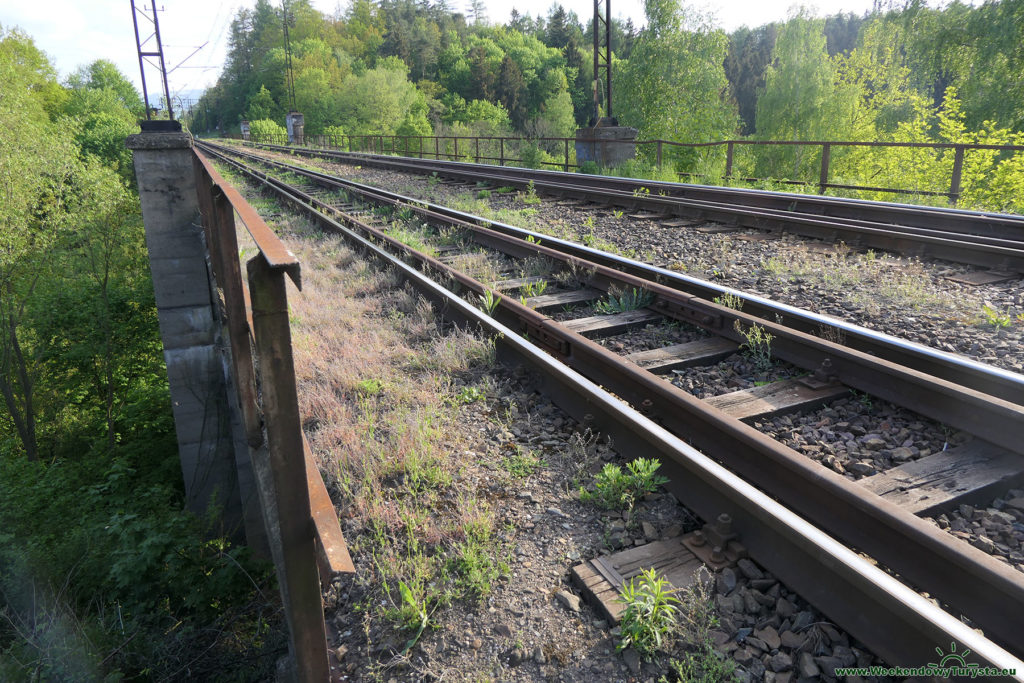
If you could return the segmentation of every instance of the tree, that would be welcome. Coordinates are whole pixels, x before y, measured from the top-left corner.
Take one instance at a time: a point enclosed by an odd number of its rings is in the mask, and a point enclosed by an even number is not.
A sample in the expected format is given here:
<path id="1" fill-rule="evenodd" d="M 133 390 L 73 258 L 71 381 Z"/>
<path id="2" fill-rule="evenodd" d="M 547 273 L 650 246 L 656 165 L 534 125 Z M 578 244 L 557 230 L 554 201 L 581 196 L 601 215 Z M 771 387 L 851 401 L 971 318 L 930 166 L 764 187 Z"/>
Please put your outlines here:
<path id="1" fill-rule="evenodd" d="M 506 54 L 500 66 L 496 91 L 497 98 L 507 111 L 513 125 L 520 129 L 525 121 L 527 89 L 522 73 L 517 64 Z"/>
<path id="2" fill-rule="evenodd" d="M 765 86 L 758 99 L 756 110 L 756 127 L 758 137 L 771 140 L 810 140 L 843 139 L 849 132 L 856 107 L 856 90 L 843 83 L 837 88 L 835 65 L 827 54 L 823 20 L 813 19 L 802 8 L 780 28 L 772 55 L 772 62 L 765 70 Z M 782 148 L 772 147 L 759 156 L 757 174 L 761 176 L 788 177 L 803 179 L 810 177 L 816 164 L 810 149 L 802 146 L 787 146 Z"/>
<path id="3" fill-rule="evenodd" d="M 283 112 L 274 100 L 270 93 L 265 86 L 260 85 L 260 90 L 249 101 L 248 107 L 246 111 L 246 119 L 250 121 L 265 119 L 271 119 L 283 116 Z"/>
<path id="4" fill-rule="evenodd" d="M 657 138 L 689 142 L 704 142 L 724 139 L 735 132 L 737 125 L 736 109 L 726 100 L 728 85 L 723 66 L 728 40 L 722 31 L 712 29 L 706 20 L 679 6 L 678 0 L 645 0 L 648 23 L 638 36 L 631 58 L 620 70 L 617 113 L 624 124 L 638 126 L 641 138 Z M 681 150 L 673 160 L 679 169 L 693 166 L 701 157 L 694 150 Z"/>
<path id="5" fill-rule="evenodd" d="M 50 121 L 46 109 L 60 99 L 54 96 L 55 72 L 45 57 L 25 34 L 0 31 L 0 146 L 5 152 L 0 156 L 0 388 L 8 424 L 12 424 L 27 458 L 35 461 L 39 455 L 37 432 L 38 405 L 37 396 L 38 364 L 29 332 L 24 323 L 39 284 L 47 281 L 52 246 L 65 228 L 67 186 L 74 170 L 77 150 L 69 130 Z"/>

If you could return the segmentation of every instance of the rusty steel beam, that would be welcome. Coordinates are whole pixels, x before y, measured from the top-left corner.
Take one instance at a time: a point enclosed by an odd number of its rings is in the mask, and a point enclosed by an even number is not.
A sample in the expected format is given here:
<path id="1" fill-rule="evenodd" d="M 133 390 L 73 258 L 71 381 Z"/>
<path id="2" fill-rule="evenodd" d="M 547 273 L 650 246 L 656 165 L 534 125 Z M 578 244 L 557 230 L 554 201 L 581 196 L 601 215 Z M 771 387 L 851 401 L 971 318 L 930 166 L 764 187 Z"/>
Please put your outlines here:
<path id="1" fill-rule="evenodd" d="M 247 264 L 249 287 L 252 300 L 255 342 L 260 365 L 261 391 L 265 416 L 270 467 L 273 477 L 283 557 L 284 576 L 280 577 L 286 598 L 284 602 L 298 677 L 303 682 L 320 682 L 329 680 L 326 636 L 315 544 L 315 526 L 311 517 L 310 494 L 303 445 L 292 354 L 284 269 L 272 267 L 262 255 L 256 255 Z"/>

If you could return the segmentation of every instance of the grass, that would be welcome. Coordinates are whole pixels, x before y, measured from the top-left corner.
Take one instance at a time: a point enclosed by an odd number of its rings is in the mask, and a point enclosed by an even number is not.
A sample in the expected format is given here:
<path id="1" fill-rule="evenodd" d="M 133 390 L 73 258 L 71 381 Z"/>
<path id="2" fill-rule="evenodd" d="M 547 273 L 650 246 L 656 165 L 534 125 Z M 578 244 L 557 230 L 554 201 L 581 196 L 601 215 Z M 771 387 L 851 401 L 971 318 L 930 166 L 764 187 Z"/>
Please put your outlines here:
<path id="1" fill-rule="evenodd" d="M 762 259 L 761 266 L 764 273 L 784 282 L 805 283 L 838 297 L 844 302 L 863 309 L 868 315 L 876 316 L 889 308 L 897 306 L 958 318 L 971 317 L 963 302 L 955 302 L 952 306 L 949 297 L 933 282 L 933 278 L 918 260 L 881 256 L 871 250 L 864 253 L 855 253 L 839 244 L 835 252 L 822 254 L 811 252 L 803 245 L 792 248 L 778 249 L 775 254 Z"/>
<path id="2" fill-rule="evenodd" d="M 628 291 L 617 292 L 613 290 L 609 292 L 606 299 L 596 302 L 594 306 L 595 313 L 608 314 L 621 313 L 640 309 L 653 303 L 655 298 L 653 294 L 645 290 L 634 288 Z"/>
<path id="3" fill-rule="evenodd" d="M 459 413 L 487 400 L 486 374 L 494 363 L 494 343 L 465 330 L 439 326 L 434 310 L 389 272 L 374 269 L 336 238 L 311 229 L 303 220 L 291 219 L 272 225 L 303 264 L 304 291 L 288 291 L 294 321 L 292 332 L 300 407 L 310 444 L 336 504 L 341 506 L 345 533 L 357 565 L 350 612 L 359 614 L 368 638 L 381 641 L 391 632 L 405 644 L 395 649 L 404 654 L 438 623 L 445 609 L 458 602 L 475 603 L 488 595 L 507 572 L 507 550 L 485 487 L 479 490 L 464 478 L 466 467 L 462 454 L 471 444 Z M 493 468 L 503 463 L 495 452 Z"/>
<path id="4" fill-rule="evenodd" d="M 522 447 L 517 444 L 512 447 L 512 452 L 506 455 L 502 462 L 502 467 L 515 478 L 520 479 L 526 479 L 537 471 L 541 465 L 541 461 L 534 451 Z"/>

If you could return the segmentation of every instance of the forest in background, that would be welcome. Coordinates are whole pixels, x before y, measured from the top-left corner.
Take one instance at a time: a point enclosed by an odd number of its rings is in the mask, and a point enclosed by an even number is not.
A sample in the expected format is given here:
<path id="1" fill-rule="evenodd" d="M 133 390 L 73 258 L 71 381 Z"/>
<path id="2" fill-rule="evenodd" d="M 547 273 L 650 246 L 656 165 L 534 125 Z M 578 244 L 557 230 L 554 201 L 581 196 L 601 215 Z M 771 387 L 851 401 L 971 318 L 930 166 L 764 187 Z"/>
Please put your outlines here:
<path id="1" fill-rule="evenodd" d="M 696 143 L 744 137 L 761 140 L 825 140 L 1024 144 L 1024 0 L 989 1 L 973 6 L 956 1 L 938 6 L 919 0 L 881 3 L 868 15 L 840 14 L 819 18 L 795 8 L 787 21 L 726 33 L 680 0 L 645 0 L 646 25 L 639 29 L 629 21 L 612 21 L 614 113 L 622 125 L 638 127 L 640 138 Z M 484 2 L 474 0 L 466 13 L 456 12 L 448 0 L 353 0 L 344 11 L 325 16 L 304 0 L 288 2 L 295 108 L 305 115 L 307 135 L 435 135 L 569 137 L 592 116 L 592 37 L 590 20 L 555 4 L 543 18 L 514 12 L 506 25 L 488 23 Z M 231 24 L 229 57 L 218 83 L 208 90 L 193 109 L 192 130 L 236 134 L 242 118 L 256 123 L 255 132 L 279 133 L 291 104 L 286 78 L 282 9 L 264 0 L 240 11 Z M 954 152 L 904 149 L 834 148 L 831 162 L 833 182 L 947 192 Z M 965 158 L 962 205 L 1017 212 L 1024 210 L 1024 154 L 973 150 Z M 743 147 L 738 147 L 734 175 L 774 179 L 816 180 L 821 150 L 813 147 Z M 665 157 L 669 177 L 679 172 L 716 180 L 724 174 L 725 150 L 721 147 L 700 150 L 672 148 Z M 625 171 L 651 174 L 653 148 Z M 539 143 L 542 152 L 557 153 L 556 145 Z M 893 198 L 860 193 L 865 198 Z"/>
<path id="2" fill-rule="evenodd" d="M 223 538 L 212 524 L 185 511 L 182 476 L 132 161 L 124 137 L 138 132 L 143 103 L 130 81 L 109 62 L 101 60 L 80 68 L 61 83 L 52 64 L 26 34 L 0 25 L 0 305 L 0 681 L 115 681 L 127 678 L 177 680 L 188 675 L 197 679 L 268 680 L 286 647 L 272 570 Z"/>

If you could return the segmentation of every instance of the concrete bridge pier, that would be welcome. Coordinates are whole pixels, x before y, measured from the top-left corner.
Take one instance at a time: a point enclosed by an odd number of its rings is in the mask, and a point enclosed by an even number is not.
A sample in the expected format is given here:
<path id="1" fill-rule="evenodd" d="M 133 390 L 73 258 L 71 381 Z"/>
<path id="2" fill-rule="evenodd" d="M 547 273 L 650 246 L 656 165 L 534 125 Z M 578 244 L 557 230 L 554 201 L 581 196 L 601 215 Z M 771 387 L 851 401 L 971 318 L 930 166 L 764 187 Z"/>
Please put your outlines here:
<path id="1" fill-rule="evenodd" d="M 188 508 L 202 517 L 215 510 L 221 527 L 214 532 L 240 539 L 243 531 L 250 545 L 260 548 L 266 543 L 247 445 L 235 410 L 230 409 L 234 398 L 226 345 L 221 335 L 220 310 L 199 211 L 191 139 L 176 121 L 142 121 L 142 132 L 126 139 L 133 155 L 163 345 Z"/>

